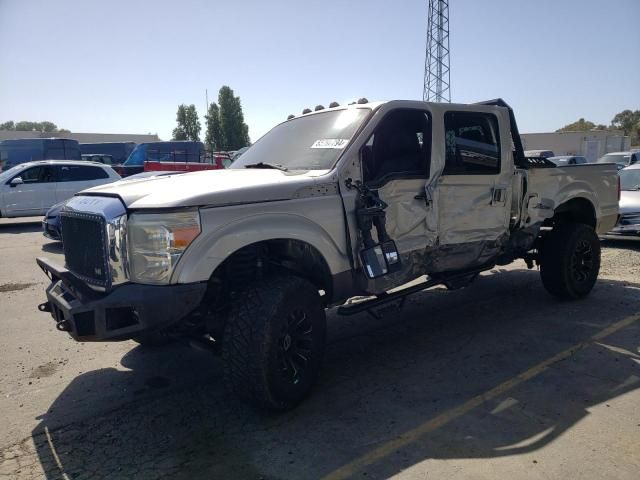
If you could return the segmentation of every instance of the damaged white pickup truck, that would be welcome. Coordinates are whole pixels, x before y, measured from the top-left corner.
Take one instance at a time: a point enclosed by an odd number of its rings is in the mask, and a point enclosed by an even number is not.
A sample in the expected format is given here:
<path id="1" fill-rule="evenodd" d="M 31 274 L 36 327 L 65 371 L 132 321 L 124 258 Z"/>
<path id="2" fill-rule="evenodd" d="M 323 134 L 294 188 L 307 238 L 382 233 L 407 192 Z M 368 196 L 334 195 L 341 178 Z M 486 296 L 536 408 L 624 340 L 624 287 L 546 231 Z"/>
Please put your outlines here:
<path id="1" fill-rule="evenodd" d="M 36 261 L 52 281 L 40 310 L 51 313 L 59 329 L 80 341 L 108 341 L 133 339 L 145 344 L 173 337 L 186 337 L 221 350 L 227 382 L 247 402 L 273 409 L 290 409 L 306 396 L 317 378 L 325 346 L 325 308 L 340 305 L 337 313 L 378 312 L 414 292 L 442 284 L 451 289 L 465 287 L 483 271 L 524 258 L 529 268 L 539 264 L 543 286 L 556 297 L 573 300 L 589 294 L 597 279 L 600 263 L 599 233 L 609 232 L 617 222 L 619 189 L 616 165 L 600 164 L 558 167 L 542 158 L 525 158 L 512 110 L 501 100 L 469 105 L 397 101 L 357 104 L 309 113 L 277 125 L 239 158 L 230 168 L 107 185 L 82 192 L 68 202 L 61 214 L 65 267 L 40 258 Z M 405 288 L 397 288 L 421 276 L 424 280 Z"/>

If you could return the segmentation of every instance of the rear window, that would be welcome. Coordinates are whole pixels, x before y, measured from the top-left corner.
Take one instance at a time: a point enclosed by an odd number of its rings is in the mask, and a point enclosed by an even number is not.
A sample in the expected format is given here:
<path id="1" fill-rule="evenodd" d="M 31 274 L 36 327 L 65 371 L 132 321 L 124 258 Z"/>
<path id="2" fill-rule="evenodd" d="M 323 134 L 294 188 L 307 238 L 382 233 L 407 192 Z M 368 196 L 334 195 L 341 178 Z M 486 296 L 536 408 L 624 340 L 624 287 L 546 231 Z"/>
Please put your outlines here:
<path id="1" fill-rule="evenodd" d="M 444 117 L 445 129 L 445 140 L 446 150 L 444 175 L 487 174 L 498 174 L 500 170 L 500 144 L 497 118 L 492 114 L 469 112 L 447 112 Z"/>

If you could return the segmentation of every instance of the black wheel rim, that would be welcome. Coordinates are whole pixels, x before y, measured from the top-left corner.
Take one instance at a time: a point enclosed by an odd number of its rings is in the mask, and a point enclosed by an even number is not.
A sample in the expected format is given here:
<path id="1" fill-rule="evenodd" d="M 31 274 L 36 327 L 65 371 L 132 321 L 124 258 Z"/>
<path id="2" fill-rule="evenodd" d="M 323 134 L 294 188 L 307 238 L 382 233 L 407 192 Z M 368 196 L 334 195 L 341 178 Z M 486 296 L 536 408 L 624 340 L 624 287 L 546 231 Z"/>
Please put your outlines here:
<path id="1" fill-rule="evenodd" d="M 591 244 L 586 240 L 581 240 L 577 244 L 571 259 L 571 272 L 574 279 L 578 282 L 585 282 L 590 276 L 594 267 L 594 256 Z"/>
<path id="2" fill-rule="evenodd" d="M 309 368 L 312 354 L 313 338 L 313 325 L 311 320 L 303 310 L 295 310 L 289 314 L 283 327 L 278 342 L 278 361 L 281 374 L 286 381 L 294 385 L 298 384 L 304 377 Z"/>

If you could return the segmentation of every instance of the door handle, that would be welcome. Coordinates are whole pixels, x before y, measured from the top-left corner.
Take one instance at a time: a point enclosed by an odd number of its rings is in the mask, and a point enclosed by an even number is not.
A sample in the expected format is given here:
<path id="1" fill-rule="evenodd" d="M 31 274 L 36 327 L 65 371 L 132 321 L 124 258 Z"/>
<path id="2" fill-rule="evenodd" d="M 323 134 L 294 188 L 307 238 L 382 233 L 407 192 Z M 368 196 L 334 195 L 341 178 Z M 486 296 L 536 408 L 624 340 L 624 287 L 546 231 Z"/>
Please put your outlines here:
<path id="1" fill-rule="evenodd" d="M 422 200 L 424 201 L 426 206 L 429 207 L 431 206 L 431 199 L 427 196 L 425 192 L 421 192 L 423 193 L 416 194 L 414 197 L 414 199 L 418 200 Z"/>
<path id="2" fill-rule="evenodd" d="M 491 191 L 491 199 L 492 197 L 491 203 L 492 205 L 505 202 L 506 190 L 503 188 L 492 188 Z"/>

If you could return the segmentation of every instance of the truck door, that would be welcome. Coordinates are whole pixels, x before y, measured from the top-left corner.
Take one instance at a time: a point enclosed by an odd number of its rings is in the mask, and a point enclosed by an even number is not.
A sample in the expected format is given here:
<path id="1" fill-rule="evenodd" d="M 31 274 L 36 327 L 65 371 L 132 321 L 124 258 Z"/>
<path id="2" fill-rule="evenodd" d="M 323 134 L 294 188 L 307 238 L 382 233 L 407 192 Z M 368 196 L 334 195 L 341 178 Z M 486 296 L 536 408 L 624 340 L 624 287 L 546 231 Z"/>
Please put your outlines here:
<path id="1" fill-rule="evenodd" d="M 513 166 L 509 155 L 510 147 L 502 147 L 511 144 L 505 132 L 500 132 L 498 118 L 495 114 L 472 111 L 446 111 L 444 115 L 444 168 L 437 184 L 440 256 L 435 263 L 439 271 L 462 269 L 482 265 L 490 261 L 499 249 L 499 239 L 508 232 L 511 201 Z"/>
<path id="2" fill-rule="evenodd" d="M 362 149 L 361 153 L 364 183 L 371 189 L 377 191 L 378 195 L 388 206 L 385 211 L 386 215 L 386 229 L 389 236 L 395 242 L 400 256 L 406 258 L 413 252 L 424 252 L 435 240 L 435 226 L 430 224 L 430 207 L 425 196 L 425 186 L 429 176 L 431 147 L 431 120 L 429 112 L 416 109 L 397 109 L 386 114 Z M 405 262 L 407 267 L 411 267 L 411 262 Z"/>

